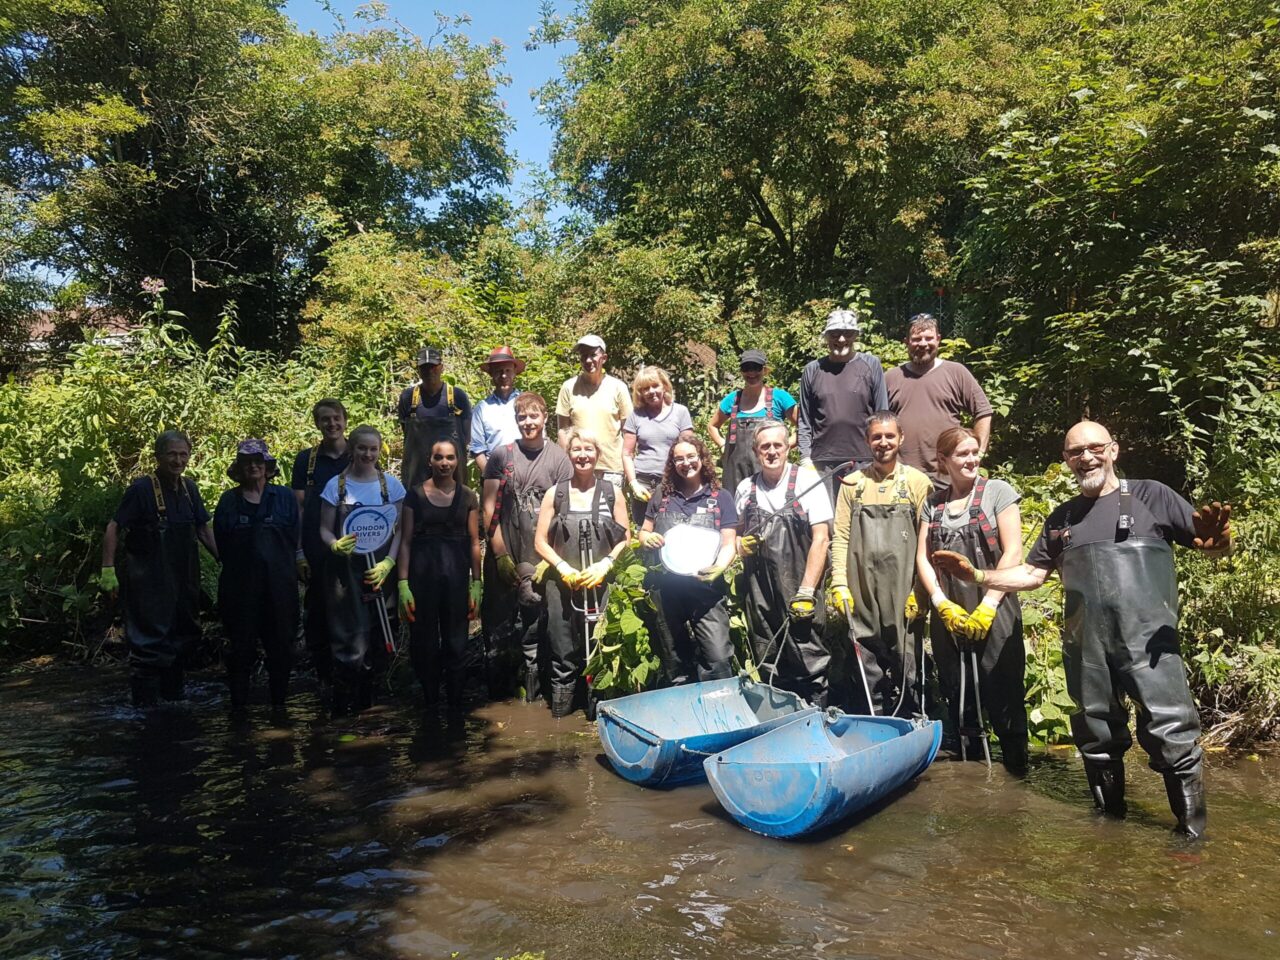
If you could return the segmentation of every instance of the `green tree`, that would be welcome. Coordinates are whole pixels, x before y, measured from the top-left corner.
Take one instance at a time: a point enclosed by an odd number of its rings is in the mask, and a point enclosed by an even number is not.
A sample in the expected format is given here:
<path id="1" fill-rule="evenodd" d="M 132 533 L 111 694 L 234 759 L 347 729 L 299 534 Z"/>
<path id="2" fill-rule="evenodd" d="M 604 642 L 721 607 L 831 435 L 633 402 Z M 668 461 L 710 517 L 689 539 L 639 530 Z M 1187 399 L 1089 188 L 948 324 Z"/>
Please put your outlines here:
<path id="1" fill-rule="evenodd" d="M 380 225 L 429 244 L 459 246 L 503 209 L 490 192 L 507 179 L 509 163 L 503 147 L 507 122 L 496 95 L 502 53 L 497 45 L 475 47 L 443 23 L 437 35 L 425 41 L 380 22 L 381 6 L 370 7 L 360 31 L 343 28 L 328 39 L 298 33 L 272 0 L 15 0 L 0 17 L 0 165 L 6 181 L 15 184 L 35 226 L 28 255 L 85 284 L 95 299 L 128 308 L 145 276 L 162 277 L 192 330 L 207 343 L 227 302 L 236 300 L 245 319 L 243 337 L 250 344 L 287 342 L 310 282 L 332 240 Z"/>

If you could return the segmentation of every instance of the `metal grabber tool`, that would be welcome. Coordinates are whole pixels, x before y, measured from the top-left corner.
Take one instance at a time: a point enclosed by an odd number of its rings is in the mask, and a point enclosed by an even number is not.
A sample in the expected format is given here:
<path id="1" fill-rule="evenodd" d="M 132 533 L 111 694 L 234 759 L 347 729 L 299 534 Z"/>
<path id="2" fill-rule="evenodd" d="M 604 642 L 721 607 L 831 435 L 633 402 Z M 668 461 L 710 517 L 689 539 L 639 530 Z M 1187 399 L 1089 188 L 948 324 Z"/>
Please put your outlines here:
<path id="1" fill-rule="evenodd" d="M 594 587 L 570 591 L 570 601 L 572 610 L 580 616 L 583 626 L 584 668 L 590 662 L 593 636 L 597 622 L 604 616 L 609 586 L 603 583 Z M 581 566 L 584 571 L 595 563 L 593 529 L 591 520 L 583 519 L 579 521 L 579 550 Z M 592 697 L 591 684 L 587 682 L 587 695 L 589 704 Z"/>
<path id="2" fill-rule="evenodd" d="M 976 646 L 960 647 L 960 683 L 958 721 L 962 760 L 967 761 L 967 743 L 970 735 L 978 735 L 981 740 L 986 766 L 991 769 L 991 761 L 988 732 L 983 714 L 981 700 L 979 667 Z M 966 693 L 966 679 L 967 669 L 966 652 L 969 663 L 972 667 L 974 696 L 978 722 L 976 729 L 964 725 Z"/>

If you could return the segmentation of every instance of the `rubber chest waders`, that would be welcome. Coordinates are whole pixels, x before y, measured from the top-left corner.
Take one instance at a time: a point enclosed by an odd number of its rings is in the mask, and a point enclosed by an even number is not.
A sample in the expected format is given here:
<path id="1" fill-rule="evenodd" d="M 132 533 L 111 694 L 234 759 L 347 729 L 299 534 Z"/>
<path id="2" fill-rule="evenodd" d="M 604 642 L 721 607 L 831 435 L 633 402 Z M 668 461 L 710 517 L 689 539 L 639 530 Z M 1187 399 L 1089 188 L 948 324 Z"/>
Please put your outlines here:
<path id="1" fill-rule="evenodd" d="M 617 489 L 606 481 L 596 481 L 589 510 L 573 509 L 570 493 L 570 481 L 561 481 L 555 488 L 554 506 L 555 513 L 548 531 L 548 540 L 557 554 L 578 570 L 584 569 L 584 546 L 588 546 L 597 559 L 605 557 L 626 535 L 626 531 L 612 518 Z M 575 614 L 570 590 L 560 579 L 549 575 L 546 587 L 553 715 L 563 716 L 571 712 L 576 684 L 584 669 L 582 638 L 583 626 L 579 615 Z"/>
<path id="2" fill-rule="evenodd" d="M 268 671 L 271 702 L 281 706 L 286 696 L 298 615 L 297 575 L 295 561 L 297 528 L 283 523 L 273 504 L 278 496 L 292 497 L 292 491 L 273 485 L 266 486 L 260 504 L 250 504 L 237 494 L 235 502 L 236 511 L 229 528 L 219 523 L 216 529 L 222 565 L 218 585 L 218 604 L 228 643 L 227 667 L 233 705 L 243 705 L 247 700 L 251 672 L 256 659 L 256 642 L 261 639 Z"/>
<path id="3" fill-rule="evenodd" d="M 763 416 L 757 417 L 740 418 L 740 404 L 743 390 L 735 391 L 728 421 L 728 431 L 721 463 L 721 484 L 724 489 L 734 493 L 742 480 L 754 474 L 759 468 L 754 453 L 754 438 L 760 424 L 772 417 L 773 403 L 773 388 L 765 385 L 762 389 Z"/>
<path id="4" fill-rule="evenodd" d="M 1073 544 L 1070 525 L 1055 533 L 1062 538 L 1061 575 L 1065 594 L 1063 652 L 1068 691 L 1078 707 L 1071 719 L 1074 739 L 1087 765 L 1097 767 L 1120 762 L 1132 743 L 1125 696 L 1137 703 L 1137 735 L 1153 769 L 1165 775 L 1174 812 L 1182 819 L 1172 788 L 1180 783 L 1200 791 L 1202 752 L 1196 741 L 1200 733 L 1199 720 L 1186 678 L 1177 629 L 1178 609 L 1176 574 L 1172 547 L 1162 539 L 1131 537 L 1135 513 L 1148 509 L 1129 492 L 1127 481 L 1121 481 L 1120 514 L 1115 541 Z M 1200 794 L 1200 817 L 1203 821 L 1203 798 Z"/>
<path id="5" fill-rule="evenodd" d="M 149 476 L 156 513 L 155 519 L 146 524 L 128 527 L 124 536 L 125 561 L 122 596 L 126 634 L 134 676 L 153 682 L 163 674 L 180 674 L 180 658 L 199 637 L 200 570 L 194 511 L 193 481 L 179 477 L 179 491 L 170 495 L 183 499 L 193 522 L 171 522 L 162 483 L 155 473 Z"/>
<path id="6" fill-rule="evenodd" d="M 409 626 L 410 661 L 429 705 L 438 699 L 443 664 L 447 669 L 446 686 L 450 710 L 461 710 L 467 662 L 467 654 L 471 542 L 467 527 L 469 508 L 469 490 L 456 484 L 453 497 L 442 519 L 427 522 L 425 517 L 415 515 L 410 547 L 409 584 L 416 602 L 415 618 Z M 429 504 L 424 483 L 419 489 L 420 503 Z"/>
<path id="7" fill-rule="evenodd" d="M 326 608 L 336 704 L 342 706 L 341 697 L 350 691 L 341 686 L 355 684 L 356 706 L 365 706 L 371 697 L 373 673 L 382 666 L 386 658 L 385 644 L 381 632 L 381 616 L 373 605 L 381 604 L 394 629 L 394 605 L 388 605 L 395 592 L 395 572 L 384 582 L 382 591 L 371 591 L 363 580 L 370 561 L 355 553 L 344 557 L 333 553 L 326 565 Z M 346 471 L 338 476 L 338 497 L 334 535 L 340 538 L 347 515 L 360 504 L 346 504 Z M 378 469 L 381 504 L 390 503 L 384 472 Z M 375 562 L 389 555 L 391 543 L 389 542 L 371 556 Z"/>
<path id="8" fill-rule="evenodd" d="M 419 417 L 417 412 L 421 401 L 421 384 L 415 385 L 412 391 L 409 416 L 401 421 L 404 437 L 404 458 L 401 468 L 401 476 L 406 488 L 419 487 L 430 475 L 430 459 L 432 448 L 437 441 L 448 439 L 454 442 L 459 455 L 455 479 L 462 484 L 467 453 L 463 442 L 462 411 L 455 401 L 453 385 L 447 383 L 442 385 L 449 414 L 445 416 Z"/>
<path id="9" fill-rule="evenodd" d="M 722 580 L 712 583 L 705 583 L 693 577 L 671 574 L 662 569 L 657 558 L 657 551 L 653 550 L 649 565 L 657 567 L 646 576 L 646 584 L 659 614 L 655 649 L 659 656 L 666 680 L 671 686 L 686 683 L 696 678 L 699 682 L 733 676 L 732 662 L 733 648 L 730 631 L 726 588 Z M 721 516 L 718 498 L 712 495 L 707 498 L 708 507 L 690 517 L 671 507 L 670 497 L 662 495 L 654 522 L 654 532 L 665 535 L 676 526 L 687 523 L 720 531 Z"/>
<path id="10" fill-rule="evenodd" d="M 1025 703 L 1025 657 L 1021 608 L 1016 594 L 1006 594 L 997 608 L 996 617 L 985 639 L 977 643 L 978 677 L 967 676 L 968 684 L 979 683 L 978 691 L 992 727 L 1001 744 L 1005 765 L 1016 768 L 1025 765 L 1027 750 L 1027 719 Z M 942 549 L 960 553 L 978 570 L 995 570 L 1002 553 L 994 525 L 981 506 L 987 482 L 981 475 L 976 481 L 969 502 L 967 524 L 956 530 L 943 526 L 943 514 L 952 496 L 949 488 L 932 509 L 929 522 L 929 553 Z M 947 701 L 951 728 L 964 738 L 982 735 L 982 718 L 969 711 L 961 717 L 959 700 L 961 657 L 972 659 L 967 640 L 958 643 L 936 615 L 931 622 L 931 640 L 942 692 Z M 939 586 L 948 598 L 972 612 L 983 600 L 987 587 L 939 573 Z"/>
<path id="11" fill-rule="evenodd" d="M 915 678 L 915 644 L 905 617 L 906 599 L 914 584 L 917 535 L 916 509 L 900 476 L 896 482 L 895 501 L 890 504 L 867 505 L 860 501 L 867 484 L 874 482 L 859 476 L 850 521 L 847 558 L 847 582 L 855 602 L 851 626 L 862 645 L 864 670 L 872 692 L 874 712 L 881 715 L 910 716 L 918 708 L 911 688 Z"/>
<path id="12" fill-rule="evenodd" d="M 741 529 L 758 528 L 759 545 L 752 556 L 744 557 L 738 593 L 742 603 L 755 663 L 765 665 L 781 654 L 776 677 L 762 675 L 762 680 L 796 693 L 814 705 L 825 707 L 827 699 L 827 673 L 831 656 L 824 642 L 825 603 L 819 591 L 815 599 L 815 616 L 809 621 L 790 621 L 790 602 L 799 588 L 813 541 L 812 525 L 802 505 L 794 499 L 799 467 L 791 464 L 786 477 L 786 498 L 793 501 L 777 513 L 766 514 L 757 501 L 762 474 L 752 475 L 750 491 L 741 519 Z M 785 647 L 779 653 L 774 638 Z"/>

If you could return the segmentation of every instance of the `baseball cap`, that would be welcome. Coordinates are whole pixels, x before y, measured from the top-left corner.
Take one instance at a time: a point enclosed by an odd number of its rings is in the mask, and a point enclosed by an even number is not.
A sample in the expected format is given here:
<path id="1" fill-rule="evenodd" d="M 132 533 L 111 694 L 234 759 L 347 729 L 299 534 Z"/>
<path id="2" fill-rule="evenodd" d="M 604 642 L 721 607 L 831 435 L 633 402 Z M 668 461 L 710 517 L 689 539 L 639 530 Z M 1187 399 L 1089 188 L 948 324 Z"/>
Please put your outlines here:
<path id="1" fill-rule="evenodd" d="M 739 359 L 740 366 L 747 364 L 758 364 L 762 366 L 767 365 L 766 355 L 761 351 L 757 349 L 749 349 L 742 352 Z"/>
<path id="2" fill-rule="evenodd" d="M 575 349 L 579 347 L 588 347 L 594 349 L 606 350 L 605 341 L 597 335 L 593 334 L 587 334 L 578 339 L 575 345 Z"/>
<path id="3" fill-rule="evenodd" d="M 856 311 L 844 309 L 835 309 L 828 314 L 823 332 L 825 334 L 834 331 L 851 331 L 856 332 L 860 331 L 860 321 Z"/>
<path id="4" fill-rule="evenodd" d="M 438 365 L 442 363 L 442 354 L 439 349 L 430 347 L 423 347 L 417 355 L 415 366 L 420 367 L 426 365 Z"/>

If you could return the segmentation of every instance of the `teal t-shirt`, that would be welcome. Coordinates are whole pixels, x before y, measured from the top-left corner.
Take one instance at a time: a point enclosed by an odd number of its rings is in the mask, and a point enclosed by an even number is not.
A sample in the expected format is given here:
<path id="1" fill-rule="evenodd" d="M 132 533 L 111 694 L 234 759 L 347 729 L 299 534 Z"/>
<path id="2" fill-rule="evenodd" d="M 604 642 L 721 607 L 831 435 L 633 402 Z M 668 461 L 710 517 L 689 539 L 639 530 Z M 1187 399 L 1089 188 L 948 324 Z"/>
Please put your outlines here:
<path id="1" fill-rule="evenodd" d="M 796 406 L 796 401 L 787 390 L 777 387 L 772 387 L 772 408 L 768 413 L 773 419 L 784 419 L 786 413 Z M 722 399 L 719 405 L 719 409 L 726 417 L 731 414 L 734 400 L 739 392 L 735 390 Z M 753 412 L 739 411 L 738 418 L 762 418 L 767 414 L 763 406 Z"/>

